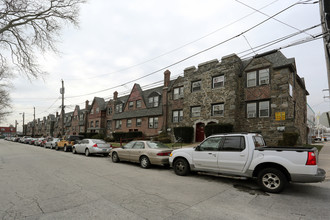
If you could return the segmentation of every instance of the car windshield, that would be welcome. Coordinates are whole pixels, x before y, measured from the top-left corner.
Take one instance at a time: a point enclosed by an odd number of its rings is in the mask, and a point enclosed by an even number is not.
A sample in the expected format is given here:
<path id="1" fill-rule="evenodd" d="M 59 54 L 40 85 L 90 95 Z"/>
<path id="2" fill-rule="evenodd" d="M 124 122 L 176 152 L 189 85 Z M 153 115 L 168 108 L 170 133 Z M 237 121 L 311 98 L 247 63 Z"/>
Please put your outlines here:
<path id="1" fill-rule="evenodd" d="M 105 141 L 97 139 L 93 139 L 92 142 L 98 144 L 102 144 L 107 143 Z"/>
<path id="2" fill-rule="evenodd" d="M 164 148 L 170 148 L 164 144 L 160 142 L 147 142 L 148 146 L 153 149 Z"/>

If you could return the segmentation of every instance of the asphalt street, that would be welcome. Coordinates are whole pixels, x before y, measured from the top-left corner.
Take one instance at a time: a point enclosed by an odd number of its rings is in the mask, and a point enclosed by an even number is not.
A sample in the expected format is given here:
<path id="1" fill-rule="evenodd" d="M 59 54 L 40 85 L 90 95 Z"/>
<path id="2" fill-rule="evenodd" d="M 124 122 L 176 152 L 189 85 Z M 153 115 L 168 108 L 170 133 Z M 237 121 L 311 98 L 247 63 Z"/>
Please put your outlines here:
<path id="1" fill-rule="evenodd" d="M 111 157 L 96 156 L 88 157 L 27 145 L 0 140 L 0 219 L 7 219 L 130 219 L 282 219 L 328 219 L 330 215 L 330 182 L 328 177 L 323 183 L 303 184 L 291 184 L 280 194 L 270 194 L 262 192 L 254 181 L 227 178 L 211 175 L 192 175 L 185 177 L 176 176 L 170 168 L 154 167 L 147 169 L 141 169 L 138 164 L 126 163 L 112 163 Z M 320 166 L 330 173 L 330 144 L 326 143 L 319 156 Z"/>

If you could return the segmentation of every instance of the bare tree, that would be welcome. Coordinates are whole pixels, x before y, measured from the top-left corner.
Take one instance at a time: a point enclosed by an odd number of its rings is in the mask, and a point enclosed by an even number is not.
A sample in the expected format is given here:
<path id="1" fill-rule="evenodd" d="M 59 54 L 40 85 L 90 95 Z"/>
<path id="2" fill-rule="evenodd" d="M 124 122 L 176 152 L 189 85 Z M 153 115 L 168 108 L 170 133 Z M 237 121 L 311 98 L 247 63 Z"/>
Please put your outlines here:
<path id="1" fill-rule="evenodd" d="M 8 89 L 9 84 L 4 81 L 4 79 L 8 77 L 6 73 L 5 69 L 0 68 L 0 121 L 7 115 L 11 113 L 10 110 L 11 109 L 10 100 L 9 96 Z"/>
<path id="2" fill-rule="evenodd" d="M 9 69 L 15 73 L 25 73 L 29 79 L 31 77 L 37 77 L 44 72 L 43 71 L 38 64 L 35 54 L 37 50 L 43 52 L 50 50 L 56 52 L 55 42 L 64 23 L 69 23 L 75 25 L 79 24 L 78 23 L 79 6 L 87 0 L 0 0 L 0 69 Z"/>

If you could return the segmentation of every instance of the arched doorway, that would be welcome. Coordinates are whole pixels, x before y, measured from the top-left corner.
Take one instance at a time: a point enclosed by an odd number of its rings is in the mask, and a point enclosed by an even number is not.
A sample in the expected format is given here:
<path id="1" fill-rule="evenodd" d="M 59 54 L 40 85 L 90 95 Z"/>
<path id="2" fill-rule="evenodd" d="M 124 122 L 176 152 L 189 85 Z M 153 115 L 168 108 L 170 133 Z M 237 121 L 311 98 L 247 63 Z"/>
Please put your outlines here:
<path id="1" fill-rule="evenodd" d="M 199 142 L 203 141 L 205 136 L 204 132 L 205 124 L 201 122 L 199 123 L 197 123 L 196 126 L 196 136 L 195 141 L 198 142 Z"/>

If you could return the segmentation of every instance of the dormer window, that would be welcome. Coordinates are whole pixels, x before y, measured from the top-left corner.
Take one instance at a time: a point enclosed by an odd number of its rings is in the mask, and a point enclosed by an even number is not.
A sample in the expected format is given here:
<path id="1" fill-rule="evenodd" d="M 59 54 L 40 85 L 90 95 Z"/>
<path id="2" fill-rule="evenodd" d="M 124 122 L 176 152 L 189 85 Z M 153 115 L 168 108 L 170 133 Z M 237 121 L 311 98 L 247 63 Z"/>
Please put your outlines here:
<path id="1" fill-rule="evenodd" d="M 159 96 L 152 96 L 154 97 L 149 97 L 149 105 L 152 107 L 158 107 L 159 105 Z"/>
<path id="2" fill-rule="evenodd" d="M 115 107 L 116 113 L 119 113 L 123 112 L 123 107 L 122 103 L 118 103 L 120 104 L 116 104 L 116 109 Z"/>

